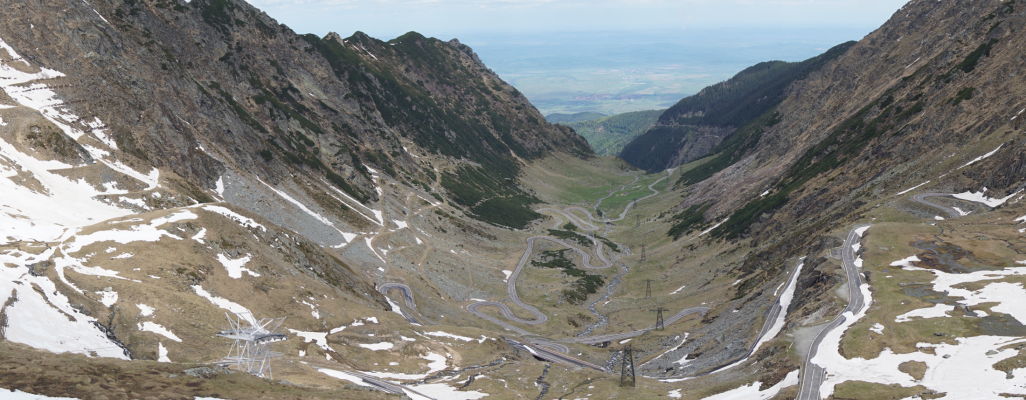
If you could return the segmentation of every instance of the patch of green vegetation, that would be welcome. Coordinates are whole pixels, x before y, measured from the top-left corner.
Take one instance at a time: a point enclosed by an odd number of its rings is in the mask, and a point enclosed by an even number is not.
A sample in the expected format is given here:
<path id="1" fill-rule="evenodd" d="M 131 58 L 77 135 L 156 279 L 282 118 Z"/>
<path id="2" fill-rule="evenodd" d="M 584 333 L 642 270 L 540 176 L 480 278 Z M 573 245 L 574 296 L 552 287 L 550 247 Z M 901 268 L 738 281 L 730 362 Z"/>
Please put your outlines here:
<path id="1" fill-rule="evenodd" d="M 983 57 L 988 57 L 993 46 L 997 43 L 997 39 L 991 39 L 980 45 L 955 67 L 967 73 L 968 73 L 973 71 Z"/>
<path id="2" fill-rule="evenodd" d="M 539 267 L 561 269 L 564 274 L 578 279 L 571 283 L 570 288 L 562 290 L 561 296 L 564 300 L 571 304 L 577 305 L 583 303 L 589 295 L 596 293 L 600 287 L 604 284 L 604 276 L 588 274 L 583 270 L 577 268 L 571 260 L 567 258 L 567 253 L 570 249 L 555 250 L 545 251 L 541 253 L 541 261 L 532 261 L 532 265 Z"/>
<path id="3" fill-rule="evenodd" d="M 590 246 L 592 242 L 589 238 L 576 232 L 563 230 L 559 230 L 549 229 L 548 232 L 551 236 L 564 240 L 575 242 L 583 246 Z"/>
<path id="4" fill-rule="evenodd" d="M 518 197 L 508 198 L 498 197 L 489 199 L 471 208 L 473 215 L 483 221 L 496 225 L 519 229 L 526 227 L 530 222 L 540 217 L 540 215 L 529 208 L 529 204 L 532 204 L 536 200 L 525 197 Z"/>
<path id="5" fill-rule="evenodd" d="M 957 106 L 963 101 L 968 100 L 972 98 L 975 92 L 975 87 L 968 87 L 960 90 L 956 95 L 956 96 L 949 101 L 951 104 Z"/>
<path id="6" fill-rule="evenodd" d="M 600 236 L 596 236 L 597 239 L 604 243 L 604 244 L 615 252 L 619 252 L 620 250 L 618 245 L 607 238 Z"/>
<path id="7" fill-rule="evenodd" d="M 705 224 L 705 212 L 710 207 L 710 203 L 705 203 L 701 204 L 693 205 L 673 217 L 673 224 L 667 233 L 675 240 L 686 234 L 688 234 Z"/>
<path id="8" fill-rule="evenodd" d="M 530 205 L 537 203 L 538 199 L 524 192 L 516 185 L 511 184 L 501 176 L 493 176 L 486 173 L 483 169 L 475 167 L 466 167 L 461 169 L 455 174 L 447 173 L 442 176 L 441 184 L 452 194 L 453 201 L 469 208 L 475 217 L 483 221 L 497 225 L 518 229 L 525 228 L 527 224 L 542 216 L 530 209 Z"/>

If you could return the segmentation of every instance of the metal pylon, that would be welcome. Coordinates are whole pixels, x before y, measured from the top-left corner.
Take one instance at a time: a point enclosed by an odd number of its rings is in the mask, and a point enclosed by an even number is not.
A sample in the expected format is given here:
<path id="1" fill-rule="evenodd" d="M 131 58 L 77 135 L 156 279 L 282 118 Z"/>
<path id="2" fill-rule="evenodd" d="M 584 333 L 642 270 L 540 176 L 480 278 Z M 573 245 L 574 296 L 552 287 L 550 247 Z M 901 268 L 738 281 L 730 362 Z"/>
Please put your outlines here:
<path id="1" fill-rule="evenodd" d="M 240 313 L 234 316 L 226 313 L 229 324 L 229 329 L 218 332 L 217 336 L 233 339 L 228 355 L 218 363 L 227 366 L 234 366 L 246 372 L 260 377 L 271 378 L 272 374 L 270 359 L 281 357 L 281 353 L 271 351 L 269 344 L 276 342 L 286 340 L 286 335 L 274 332 L 283 324 L 285 318 L 267 318 L 256 320 L 250 313 Z"/>
<path id="2" fill-rule="evenodd" d="M 657 330 L 664 330 L 664 321 L 663 312 L 669 310 L 662 307 L 658 307 L 650 311 L 656 312 L 656 321 L 654 329 Z"/>
<path id="3" fill-rule="evenodd" d="M 623 387 L 635 387 L 636 381 L 633 353 L 631 345 L 627 343 L 621 351 L 621 363 L 620 386 Z"/>
<path id="4" fill-rule="evenodd" d="M 653 280 L 651 279 L 646 279 L 645 281 L 646 285 L 645 292 L 645 298 L 651 298 L 651 284 Z"/>
<path id="5" fill-rule="evenodd" d="M 646 261 L 646 246 L 647 245 L 643 244 L 641 246 L 641 252 L 640 261 Z"/>

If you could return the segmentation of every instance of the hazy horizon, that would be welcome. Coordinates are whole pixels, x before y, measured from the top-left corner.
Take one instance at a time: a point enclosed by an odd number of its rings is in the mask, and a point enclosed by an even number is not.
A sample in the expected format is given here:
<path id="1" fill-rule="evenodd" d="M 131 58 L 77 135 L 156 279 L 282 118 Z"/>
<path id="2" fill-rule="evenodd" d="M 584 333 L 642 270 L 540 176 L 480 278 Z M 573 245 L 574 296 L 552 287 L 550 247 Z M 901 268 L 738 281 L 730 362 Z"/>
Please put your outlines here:
<path id="1" fill-rule="evenodd" d="M 774 60 L 797 61 L 812 57 L 843 41 L 858 40 L 884 23 L 905 0 L 720 0 L 595 0 L 587 2 L 574 0 L 328 0 L 254 0 L 250 2 L 298 32 L 322 35 L 332 31 L 348 37 L 357 30 L 386 41 L 411 31 L 444 40 L 457 39 L 473 48 L 489 68 L 523 92 L 542 113 L 594 111 L 608 114 L 666 107 L 757 62 Z"/>

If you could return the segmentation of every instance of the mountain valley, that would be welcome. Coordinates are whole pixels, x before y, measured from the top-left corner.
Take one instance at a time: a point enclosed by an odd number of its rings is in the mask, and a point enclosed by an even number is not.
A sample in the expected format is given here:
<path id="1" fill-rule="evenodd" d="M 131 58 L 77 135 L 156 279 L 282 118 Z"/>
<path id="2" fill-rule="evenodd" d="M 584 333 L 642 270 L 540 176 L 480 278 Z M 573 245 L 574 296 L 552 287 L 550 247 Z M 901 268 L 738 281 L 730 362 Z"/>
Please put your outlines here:
<path id="1" fill-rule="evenodd" d="M 1026 7 L 1014 1 L 950 2 L 911 0 L 877 31 L 802 63 L 765 62 L 683 100 L 670 109 L 612 116 L 544 116 L 458 40 L 442 41 L 411 32 L 386 42 L 359 34 L 298 35 L 243 0 L 24 1 L 8 5 L 0 29 L 0 386 L 15 398 L 648 399 L 982 399 L 1026 396 L 1026 145 L 1023 83 Z M 249 337 L 270 364 L 240 361 L 239 335 Z"/>

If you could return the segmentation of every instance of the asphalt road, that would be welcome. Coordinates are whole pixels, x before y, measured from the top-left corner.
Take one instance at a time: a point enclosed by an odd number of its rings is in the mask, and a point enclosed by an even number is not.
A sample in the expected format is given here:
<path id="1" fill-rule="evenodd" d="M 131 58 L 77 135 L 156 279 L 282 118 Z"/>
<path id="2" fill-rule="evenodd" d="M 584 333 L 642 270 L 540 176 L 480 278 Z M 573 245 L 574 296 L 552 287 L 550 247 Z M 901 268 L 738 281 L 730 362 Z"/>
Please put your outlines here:
<path id="1" fill-rule="evenodd" d="M 919 193 L 910 197 L 910 200 L 917 203 L 942 211 L 950 218 L 957 218 L 961 216 L 959 212 L 951 207 L 946 206 L 927 200 L 931 197 L 950 197 L 950 194 L 938 193 Z"/>
<path id="2" fill-rule="evenodd" d="M 408 285 L 400 283 L 385 283 L 378 286 L 377 289 L 380 293 L 387 296 L 388 292 L 391 290 L 399 290 L 403 295 L 407 307 L 411 310 L 416 311 L 417 307 L 413 295 L 412 290 Z M 421 323 L 415 318 L 404 310 L 400 309 L 400 312 L 407 321 L 414 323 Z"/>
<path id="3" fill-rule="evenodd" d="M 436 399 L 416 391 L 408 387 L 390 382 L 359 371 L 351 370 L 345 370 L 346 373 L 359 377 L 364 382 L 374 386 L 388 393 L 402 395 L 408 395 L 407 392 L 412 393 L 427 399 Z"/>
<path id="4" fill-rule="evenodd" d="M 610 372 L 605 367 L 576 358 L 561 352 L 556 352 L 542 346 L 528 343 L 523 343 L 507 339 L 510 344 L 523 349 L 540 358 L 553 362 L 592 369 L 603 372 Z"/>
<path id="5" fill-rule="evenodd" d="M 839 327 L 846 319 L 844 314 L 850 312 L 854 314 L 863 308 L 865 304 L 860 288 L 862 283 L 860 272 L 855 264 L 856 255 L 852 246 L 860 240 L 861 236 L 857 234 L 857 230 L 867 225 L 861 225 L 851 230 L 845 240 L 842 249 L 842 266 L 846 273 L 849 295 L 849 300 L 848 304 L 841 314 L 825 326 L 821 330 L 812 343 L 807 356 L 803 363 L 801 370 L 800 388 L 796 400 L 821 400 L 820 390 L 826 374 L 825 368 L 811 362 L 817 353 L 822 341 L 829 332 Z"/>

